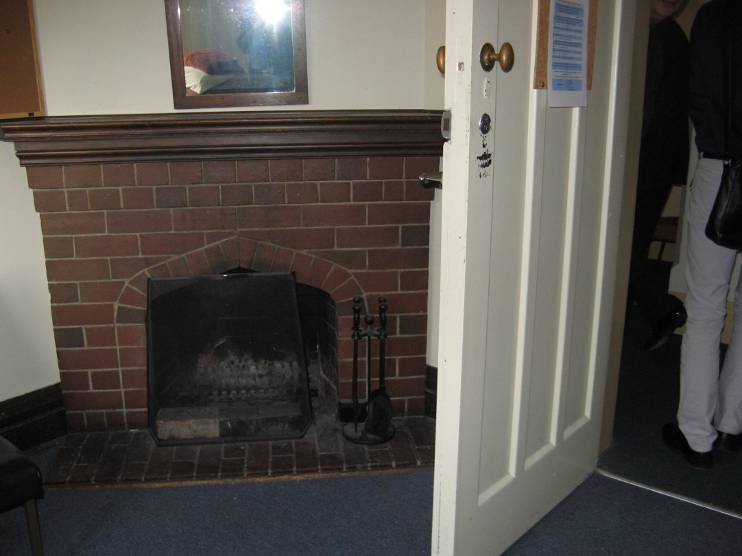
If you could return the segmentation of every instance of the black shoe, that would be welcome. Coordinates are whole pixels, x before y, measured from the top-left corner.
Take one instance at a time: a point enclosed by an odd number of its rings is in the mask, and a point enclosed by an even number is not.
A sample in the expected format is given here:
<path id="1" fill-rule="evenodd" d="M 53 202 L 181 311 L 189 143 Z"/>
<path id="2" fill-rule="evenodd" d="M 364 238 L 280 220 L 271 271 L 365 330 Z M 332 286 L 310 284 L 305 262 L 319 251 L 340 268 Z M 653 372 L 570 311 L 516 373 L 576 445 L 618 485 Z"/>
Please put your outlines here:
<path id="1" fill-rule="evenodd" d="M 652 351 L 664 345 L 668 340 L 677 328 L 681 327 L 687 322 L 687 314 L 685 308 L 681 306 L 662 317 L 655 326 L 650 337 L 643 348 L 647 351 Z"/>
<path id="2" fill-rule="evenodd" d="M 669 447 L 682 453 L 688 463 L 695 468 L 704 469 L 710 469 L 713 464 L 713 460 L 712 451 L 704 452 L 697 452 L 690 447 L 685 437 L 677 424 L 665 424 L 662 429 L 662 435 L 664 443 Z"/>
<path id="3" fill-rule="evenodd" d="M 719 431 L 714 446 L 717 449 L 724 452 L 736 452 L 742 449 L 742 433 L 736 435 Z"/>

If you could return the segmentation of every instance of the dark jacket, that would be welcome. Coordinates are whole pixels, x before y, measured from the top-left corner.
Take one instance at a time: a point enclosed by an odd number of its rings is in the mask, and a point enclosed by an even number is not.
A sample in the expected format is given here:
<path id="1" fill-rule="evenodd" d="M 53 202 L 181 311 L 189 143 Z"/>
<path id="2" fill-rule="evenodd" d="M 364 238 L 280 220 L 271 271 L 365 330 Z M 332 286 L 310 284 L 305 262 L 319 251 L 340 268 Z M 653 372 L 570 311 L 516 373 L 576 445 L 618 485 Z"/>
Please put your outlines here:
<path id="1" fill-rule="evenodd" d="M 712 0 L 701 8 L 695 18 L 691 35 L 691 116 L 696 132 L 696 144 L 699 151 L 716 155 L 726 154 L 724 141 L 727 113 L 728 33 L 731 33 L 732 63 L 731 81 L 732 89 L 732 129 L 729 137 L 728 152 L 738 157 L 742 155 L 742 29 L 742 0 Z"/>
<path id="2" fill-rule="evenodd" d="M 639 173 L 640 183 L 671 184 L 685 184 L 687 175 L 689 150 L 689 123 L 688 118 L 689 102 L 688 41 L 683 31 L 671 17 L 652 25 L 650 31 L 647 60 Z"/>

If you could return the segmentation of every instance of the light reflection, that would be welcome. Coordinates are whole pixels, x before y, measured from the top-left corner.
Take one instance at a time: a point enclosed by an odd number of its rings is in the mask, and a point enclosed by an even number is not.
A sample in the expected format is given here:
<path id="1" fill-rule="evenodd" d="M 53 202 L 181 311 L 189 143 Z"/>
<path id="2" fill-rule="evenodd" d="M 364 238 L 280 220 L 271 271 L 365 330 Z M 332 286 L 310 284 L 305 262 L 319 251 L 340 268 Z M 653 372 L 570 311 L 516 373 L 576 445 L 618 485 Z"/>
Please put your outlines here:
<path id="1" fill-rule="evenodd" d="M 284 0 L 255 0 L 255 11 L 266 24 L 276 26 L 284 19 L 289 11 L 289 8 Z"/>

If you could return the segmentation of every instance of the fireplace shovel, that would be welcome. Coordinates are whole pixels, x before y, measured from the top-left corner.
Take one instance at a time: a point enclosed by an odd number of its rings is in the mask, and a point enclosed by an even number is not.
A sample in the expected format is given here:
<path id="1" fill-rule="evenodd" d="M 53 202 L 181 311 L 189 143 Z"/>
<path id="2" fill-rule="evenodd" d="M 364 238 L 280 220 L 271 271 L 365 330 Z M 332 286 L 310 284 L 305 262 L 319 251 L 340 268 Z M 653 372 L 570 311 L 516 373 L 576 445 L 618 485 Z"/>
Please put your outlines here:
<path id="1" fill-rule="evenodd" d="M 379 388 L 373 391 L 369 397 L 367 409 L 367 417 L 365 422 L 364 431 L 369 438 L 378 437 L 381 443 L 391 439 L 394 433 L 394 428 L 392 424 L 392 410 L 391 401 L 385 390 L 383 383 L 380 378 L 380 383 Z"/>

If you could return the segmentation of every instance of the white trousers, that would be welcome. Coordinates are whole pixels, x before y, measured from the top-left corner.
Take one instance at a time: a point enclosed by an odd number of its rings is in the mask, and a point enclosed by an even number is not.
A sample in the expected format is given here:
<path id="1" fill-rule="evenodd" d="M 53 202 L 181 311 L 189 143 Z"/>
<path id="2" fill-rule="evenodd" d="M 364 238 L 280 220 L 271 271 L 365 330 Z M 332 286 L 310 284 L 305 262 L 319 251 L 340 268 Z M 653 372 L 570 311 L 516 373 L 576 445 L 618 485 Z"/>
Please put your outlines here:
<path id="1" fill-rule="evenodd" d="M 705 236 L 705 227 L 717 193 L 724 165 L 719 160 L 700 159 L 689 192 L 686 280 L 688 287 L 686 306 L 688 316 L 686 332 L 682 341 L 679 409 L 677 416 L 679 426 L 693 450 L 704 452 L 711 450 L 718 431 L 737 434 L 742 430 L 742 279 L 737 287 L 734 305 L 735 330 L 719 375 L 720 339 L 726 313 L 726 304 L 731 276 L 737 251 L 716 245 Z"/>

